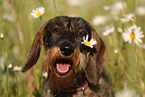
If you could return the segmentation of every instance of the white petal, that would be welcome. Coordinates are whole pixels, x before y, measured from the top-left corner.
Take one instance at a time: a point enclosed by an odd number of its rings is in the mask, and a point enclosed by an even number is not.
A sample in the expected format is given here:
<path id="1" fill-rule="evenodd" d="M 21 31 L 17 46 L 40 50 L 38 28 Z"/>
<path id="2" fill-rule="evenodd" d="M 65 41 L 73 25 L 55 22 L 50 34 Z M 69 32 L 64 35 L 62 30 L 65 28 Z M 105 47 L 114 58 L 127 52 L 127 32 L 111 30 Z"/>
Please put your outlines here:
<path id="1" fill-rule="evenodd" d="M 136 36 L 136 37 L 141 38 L 143 38 L 144 37 L 143 32 L 139 32 L 141 33 L 137 33 Z"/>
<path id="2" fill-rule="evenodd" d="M 136 32 L 135 31 L 136 35 L 140 36 L 138 35 L 143 35 L 143 31 L 139 31 L 141 32 Z"/>
<path id="3" fill-rule="evenodd" d="M 108 36 L 109 35 L 109 31 L 105 31 L 103 34 L 103 36 Z"/>
<path id="4" fill-rule="evenodd" d="M 85 40 L 85 35 L 83 38 L 84 42 Z"/>
<path id="5" fill-rule="evenodd" d="M 122 36 L 126 43 L 130 38 L 129 33 L 122 33 Z"/>
<path id="6" fill-rule="evenodd" d="M 86 41 L 88 41 L 88 39 L 89 35 L 86 35 Z"/>
<path id="7" fill-rule="evenodd" d="M 135 38 L 134 42 L 138 45 L 140 44 L 138 42 Z"/>
<path id="8" fill-rule="evenodd" d="M 93 45 L 89 46 L 89 47 L 93 48 Z"/>
<path id="9" fill-rule="evenodd" d="M 94 45 L 97 43 L 95 39 L 91 39 L 90 42 L 93 46 Z"/>
<path id="10" fill-rule="evenodd" d="M 141 36 L 137 36 L 135 37 L 142 38 L 144 37 L 144 35 L 139 35 Z"/>
<path id="11" fill-rule="evenodd" d="M 111 29 L 111 32 L 113 32 L 115 28 L 114 25 Z"/>
<path id="12" fill-rule="evenodd" d="M 123 23 L 127 22 L 126 19 L 122 18 L 121 21 L 121 23 Z"/>
<path id="13" fill-rule="evenodd" d="M 141 27 L 138 27 L 134 30 L 137 32 L 139 32 L 141 29 Z"/>
<path id="14" fill-rule="evenodd" d="M 134 39 L 138 41 L 141 43 L 142 43 L 142 40 L 139 38 Z"/>
<path id="15" fill-rule="evenodd" d="M 129 43 L 131 44 L 132 39 L 129 39 Z"/>
<path id="16" fill-rule="evenodd" d="M 36 13 L 36 11 L 34 10 L 32 10 L 32 13 Z"/>

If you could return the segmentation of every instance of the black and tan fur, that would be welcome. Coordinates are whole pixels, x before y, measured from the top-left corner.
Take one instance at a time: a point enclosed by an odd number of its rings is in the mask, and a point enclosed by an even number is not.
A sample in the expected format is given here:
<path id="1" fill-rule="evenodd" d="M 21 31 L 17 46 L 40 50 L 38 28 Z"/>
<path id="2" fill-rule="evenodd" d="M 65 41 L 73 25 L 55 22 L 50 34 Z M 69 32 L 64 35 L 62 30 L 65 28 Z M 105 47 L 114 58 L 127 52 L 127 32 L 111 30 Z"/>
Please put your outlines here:
<path id="1" fill-rule="evenodd" d="M 41 49 L 43 45 L 45 49 L 45 51 L 44 66 L 48 73 L 48 77 L 46 82 L 42 93 L 42 97 L 113 97 L 113 92 L 109 81 L 106 75 L 102 69 L 103 66 L 102 66 L 107 57 L 107 54 L 106 49 L 104 43 L 100 37 L 98 35 L 95 30 L 88 22 L 81 18 L 77 17 L 58 16 L 50 20 L 46 23 L 44 25 L 41 29 L 36 35 L 35 39 L 31 48 L 29 51 L 27 60 L 25 65 L 22 71 L 25 72 L 31 68 L 37 61 L 40 55 Z M 68 73 L 62 75 L 58 73 L 55 66 L 56 62 L 62 62 L 71 64 L 71 67 Z M 81 44 L 82 41 L 84 36 L 89 35 L 89 40 L 93 38 L 97 41 L 97 44 L 92 48 L 86 46 Z M 83 83 L 84 83 L 86 82 L 88 83 L 88 87 L 86 89 L 78 91 L 77 90 L 72 92 L 66 92 L 63 90 L 74 90 L 80 87 L 83 87 Z"/>

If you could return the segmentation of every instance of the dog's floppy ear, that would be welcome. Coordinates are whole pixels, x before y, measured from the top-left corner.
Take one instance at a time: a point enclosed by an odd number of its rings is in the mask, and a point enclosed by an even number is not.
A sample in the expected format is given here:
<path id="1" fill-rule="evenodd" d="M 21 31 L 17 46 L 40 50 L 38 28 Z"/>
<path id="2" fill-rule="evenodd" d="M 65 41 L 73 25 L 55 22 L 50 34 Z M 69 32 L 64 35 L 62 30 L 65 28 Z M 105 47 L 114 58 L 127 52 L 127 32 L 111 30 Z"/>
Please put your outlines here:
<path id="1" fill-rule="evenodd" d="M 104 43 L 101 38 L 97 35 L 96 31 L 92 28 L 91 31 L 91 38 L 95 39 L 97 42 L 97 44 L 93 46 L 96 46 L 94 47 L 96 51 L 96 53 L 92 54 L 90 53 L 88 56 L 87 62 L 88 60 L 88 62 L 85 68 L 86 77 L 87 77 L 89 83 L 93 85 L 97 85 L 99 81 L 99 75 L 101 74 L 102 70 L 102 66 L 105 61 L 107 57 L 107 53 Z"/>
<path id="2" fill-rule="evenodd" d="M 27 55 L 27 59 L 25 65 L 22 70 L 22 72 L 25 72 L 29 70 L 37 61 L 40 55 L 41 50 L 43 42 L 43 37 L 45 33 L 44 27 L 45 28 L 47 24 L 46 24 L 40 29 L 39 33 L 38 31 L 37 33 L 34 40 L 32 45 Z"/>

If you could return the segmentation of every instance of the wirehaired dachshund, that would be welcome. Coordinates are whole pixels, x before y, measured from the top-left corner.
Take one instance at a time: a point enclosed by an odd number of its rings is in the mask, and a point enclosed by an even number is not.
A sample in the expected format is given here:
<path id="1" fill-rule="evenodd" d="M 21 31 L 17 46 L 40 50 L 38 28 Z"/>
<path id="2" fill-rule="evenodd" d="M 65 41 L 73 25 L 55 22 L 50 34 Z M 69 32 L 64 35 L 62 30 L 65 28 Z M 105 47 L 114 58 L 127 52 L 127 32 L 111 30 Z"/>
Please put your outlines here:
<path id="1" fill-rule="evenodd" d="M 25 66 L 23 67 L 22 72 L 25 72 L 29 70 L 37 61 L 40 55 L 41 49 L 43 45 L 45 49 L 44 67 L 45 71 L 47 71 L 48 74 L 47 79 L 43 88 L 43 89 L 41 97 L 114 97 L 110 82 L 109 81 L 107 76 L 102 68 L 102 66 L 107 57 L 107 54 L 106 49 L 104 43 L 100 37 L 98 35 L 95 30 L 88 22 L 83 19 L 78 17 L 59 16 L 50 20 L 44 24 L 44 25 L 36 35 L 36 36 L 30 50 L 29 50 Z"/>

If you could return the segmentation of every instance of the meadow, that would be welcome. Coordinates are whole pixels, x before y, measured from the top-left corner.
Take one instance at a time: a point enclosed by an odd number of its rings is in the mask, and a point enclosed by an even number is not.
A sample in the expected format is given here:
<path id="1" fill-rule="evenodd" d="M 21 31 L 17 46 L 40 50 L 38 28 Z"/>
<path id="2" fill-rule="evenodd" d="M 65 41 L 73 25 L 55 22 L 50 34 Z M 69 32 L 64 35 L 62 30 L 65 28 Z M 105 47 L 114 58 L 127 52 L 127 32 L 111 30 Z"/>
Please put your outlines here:
<path id="1" fill-rule="evenodd" d="M 40 29 L 43 25 L 46 22 L 53 17 L 61 15 L 82 17 L 86 20 L 92 25 L 103 40 L 106 46 L 108 54 L 108 57 L 104 65 L 112 83 L 112 86 L 116 97 L 145 97 L 145 40 L 144 36 L 145 30 L 145 0 L 26 0 L 0 0 L 0 97 L 33 97 L 39 94 L 39 90 L 41 90 L 42 85 L 45 78 L 43 74 L 43 65 L 44 51 L 43 49 L 40 57 L 36 65 L 26 73 L 22 73 L 21 70 L 25 63 L 27 54 L 34 39 L 36 34 Z M 31 15 L 32 11 L 40 7 L 45 8 L 45 12 L 39 18 L 35 18 Z"/>

